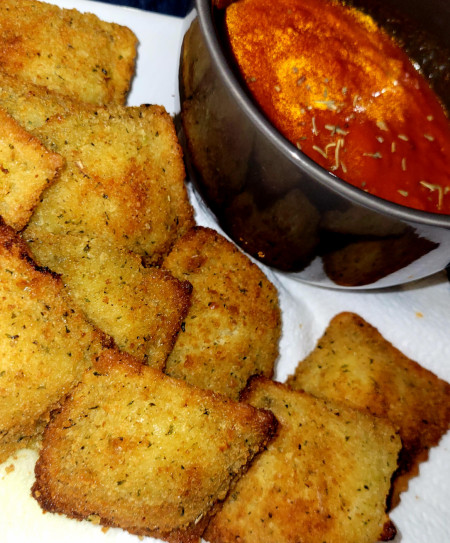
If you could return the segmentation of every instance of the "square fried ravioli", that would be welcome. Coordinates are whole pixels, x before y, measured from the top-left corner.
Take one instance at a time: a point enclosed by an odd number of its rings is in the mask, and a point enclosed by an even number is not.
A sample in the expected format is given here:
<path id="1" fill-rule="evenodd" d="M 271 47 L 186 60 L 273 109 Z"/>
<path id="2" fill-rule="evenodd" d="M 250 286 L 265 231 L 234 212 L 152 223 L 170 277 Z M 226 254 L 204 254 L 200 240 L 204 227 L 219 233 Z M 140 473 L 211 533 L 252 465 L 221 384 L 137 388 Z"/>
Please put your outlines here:
<path id="1" fill-rule="evenodd" d="M 63 158 L 58 154 L 47 150 L 42 143 L 23 128 L 4 110 L 0 106 L 0 215 L 6 224 L 18 231 L 25 227 L 44 189 L 51 184 L 64 164 Z"/>
<path id="2" fill-rule="evenodd" d="M 101 238 L 113 245 L 130 250 L 146 258 L 149 263 L 156 263 L 168 253 L 175 240 L 194 224 L 193 213 L 184 184 L 185 173 L 181 150 L 176 135 L 172 119 L 161 106 L 145 106 L 135 107 L 112 106 L 88 111 L 82 110 L 69 116 L 53 118 L 35 132 L 47 147 L 61 154 L 68 162 L 55 184 L 46 191 L 28 226 L 26 236 L 36 240 L 45 233 Z"/>
<path id="3" fill-rule="evenodd" d="M 306 393 L 290 390 L 287 386 L 261 377 L 253 379 L 242 400 L 258 408 L 271 409 L 279 423 L 277 436 L 257 459 L 231 492 L 223 507 L 212 520 L 204 536 L 211 543 L 289 543 L 304 541 L 310 543 L 373 543 L 379 540 L 391 540 L 395 534 L 395 528 L 385 512 L 391 477 L 397 465 L 397 457 L 401 444 L 392 426 L 386 421 L 349 408 L 327 403 Z"/>
<path id="4" fill-rule="evenodd" d="M 153 367 L 164 368 L 166 358 L 172 349 L 183 320 L 187 314 L 192 286 L 186 281 L 179 281 L 168 272 L 157 268 L 144 268 L 138 255 L 110 245 L 98 239 L 83 238 L 78 236 L 46 234 L 29 244 L 32 254 L 39 264 L 48 267 L 60 275 L 71 296 L 90 321 L 113 338 L 118 348 L 132 354 Z"/>
<path id="5" fill-rule="evenodd" d="M 288 378 L 287 384 L 294 389 L 302 389 L 321 398 L 328 398 L 388 419 L 399 432 L 403 446 L 399 461 L 399 470 L 396 476 L 392 501 L 394 506 L 398 501 L 400 492 L 406 488 L 408 479 L 417 472 L 419 462 L 427 457 L 428 449 L 437 444 L 443 434 L 448 430 L 450 422 L 450 385 L 403 354 L 382 336 L 377 329 L 356 314 L 345 312 L 334 317 L 316 347 L 307 358 L 298 364 L 294 375 Z"/>
<path id="6" fill-rule="evenodd" d="M 192 387 L 185 382 L 173 379 L 154 369 L 141 364 L 131 356 L 112 351 L 102 354 L 93 369 L 88 372 L 46 428 L 42 450 L 36 466 L 36 481 L 31 492 L 45 510 L 62 513 L 81 520 L 95 514 L 103 525 L 120 527 L 134 534 L 161 538 L 171 542 L 198 542 L 210 517 L 236 478 L 240 476 L 252 459 L 267 443 L 275 431 L 276 421 L 270 412 L 233 402 L 213 393 Z"/>
<path id="7" fill-rule="evenodd" d="M 212 229 L 196 227 L 178 240 L 162 266 L 180 280 L 188 280 L 193 286 L 190 308 L 174 347 L 167 360 L 166 371 L 171 376 L 182 379 L 202 388 L 210 389 L 237 400 L 249 377 L 256 374 L 271 377 L 278 352 L 278 344 L 280 333 L 280 313 L 276 288 L 256 265 L 233 244 Z"/>
<path id="8" fill-rule="evenodd" d="M 104 22 L 91 13 L 81 13 L 74 9 L 62 9 L 56 6 L 34 0 L 1 0 L 0 5 L 0 71 L 15 75 L 22 79 L 74 97 L 86 102 L 97 104 L 104 104 L 112 102 L 124 103 L 129 89 L 135 66 L 137 39 L 131 30 L 119 24 Z"/>
<path id="9" fill-rule="evenodd" d="M 13 452 L 30 444 L 48 419 L 49 411 L 77 383 L 85 369 L 91 365 L 91 357 L 102 349 L 102 337 L 84 318 L 65 294 L 62 283 L 56 275 L 35 265 L 32 260 L 25 244 L 12 229 L 0 224 L 0 462 L 4 461 Z"/>
<path id="10" fill-rule="evenodd" d="M 46 88 L 21 79 L 13 75 L 0 72 L 0 107 L 6 111 L 26 130 L 31 131 L 43 125 L 51 117 L 57 115 L 64 115 L 82 108 L 86 108 L 95 107 L 63 94 L 50 90 Z"/>

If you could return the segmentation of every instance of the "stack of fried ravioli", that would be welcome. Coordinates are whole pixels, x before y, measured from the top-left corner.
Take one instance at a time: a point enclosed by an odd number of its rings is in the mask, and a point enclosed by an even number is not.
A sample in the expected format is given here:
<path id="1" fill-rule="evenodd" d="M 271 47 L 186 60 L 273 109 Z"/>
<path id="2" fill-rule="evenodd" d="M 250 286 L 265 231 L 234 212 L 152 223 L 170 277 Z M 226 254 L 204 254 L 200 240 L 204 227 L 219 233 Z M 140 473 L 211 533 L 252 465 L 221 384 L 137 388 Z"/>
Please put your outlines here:
<path id="1" fill-rule="evenodd" d="M 241 355 L 248 358 L 237 386 L 232 386 L 233 400 L 217 393 L 222 386 L 219 379 L 213 392 L 165 375 L 166 361 L 186 323 L 194 298 L 212 282 L 215 272 L 207 270 L 197 285 L 161 266 L 177 242 L 194 229 L 195 223 L 184 183 L 185 169 L 172 118 L 159 106 L 131 107 L 124 105 L 134 71 L 137 41 L 130 29 L 85 14 L 33 0 L 7 0 L 0 5 L 0 259 L 1 326 L 0 349 L 0 456 L 2 460 L 21 447 L 36 446 L 41 450 L 34 495 L 44 508 L 80 519 L 98 516 L 103 524 L 119 526 L 133 533 L 183 541 L 197 540 L 229 490 L 275 433 L 276 421 L 272 413 L 237 402 L 239 391 L 254 372 L 271 375 L 278 352 L 280 318 L 276 291 L 261 271 L 240 253 L 236 257 L 243 271 L 237 282 L 220 286 L 222 297 L 237 298 L 247 273 L 259 292 L 220 312 L 225 326 L 242 328 L 249 315 L 262 315 L 251 320 L 268 352 L 262 356 L 260 344 L 250 342 Z M 236 365 L 235 346 L 224 341 L 220 369 L 228 375 Z M 221 259 L 235 258 L 236 248 L 216 234 L 204 231 L 223 247 Z M 63 422 L 64 413 L 79 423 Z M 65 439 L 55 439 L 59 427 Z M 218 340 L 224 331 L 217 327 L 215 333 Z"/>

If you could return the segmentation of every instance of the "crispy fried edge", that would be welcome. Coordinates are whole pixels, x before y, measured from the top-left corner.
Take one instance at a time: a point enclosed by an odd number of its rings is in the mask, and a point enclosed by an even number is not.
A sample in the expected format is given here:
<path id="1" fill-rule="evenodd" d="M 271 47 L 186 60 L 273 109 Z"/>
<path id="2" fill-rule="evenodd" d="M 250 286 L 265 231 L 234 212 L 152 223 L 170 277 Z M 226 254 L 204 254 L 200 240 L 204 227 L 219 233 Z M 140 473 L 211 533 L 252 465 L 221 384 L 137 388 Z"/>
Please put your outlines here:
<path id="1" fill-rule="evenodd" d="M 158 370 L 144 365 L 134 357 L 126 353 L 119 352 L 115 347 L 103 352 L 96 360 L 93 366 L 100 372 L 107 373 L 112 368 L 118 365 L 123 367 L 136 374 L 140 374 L 144 371 L 154 372 L 164 376 L 164 378 L 177 382 L 182 386 L 196 389 L 206 396 L 213 398 L 219 398 L 228 403 L 234 403 L 233 401 L 212 391 L 200 389 L 165 375 Z M 199 521 L 195 522 L 186 529 L 176 529 L 169 532 L 164 532 L 156 530 L 146 530 L 139 527 L 128 527 L 124 529 L 135 535 L 162 538 L 170 543 L 197 543 L 207 527 L 212 517 L 218 512 L 223 505 L 223 501 L 216 501 L 212 507 Z M 46 448 L 45 442 L 35 467 L 35 474 L 36 478 L 31 490 L 31 494 L 37 501 L 43 510 L 54 513 L 61 513 L 78 520 L 85 520 L 87 517 L 73 510 L 67 511 L 60 507 L 49 496 L 50 485 L 46 483 L 46 471 L 43 458 Z M 247 464 L 241 466 L 240 472 L 235 475 L 229 491 L 233 488 L 237 481 L 248 469 L 252 461 L 265 450 L 266 445 L 276 436 L 278 423 L 275 417 L 269 410 L 255 408 L 255 414 L 260 420 L 267 438 L 260 444 L 259 450 Z M 51 430 L 52 423 L 65 408 L 75 392 L 77 387 L 64 399 L 66 400 L 50 413 L 50 422 L 44 430 L 44 438 Z M 100 517 L 100 524 L 110 527 L 121 527 L 106 518 Z"/>
<path id="2" fill-rule="evenodd" d="M 39 203 L 39 198 L 45 188 L 54 181 L 64 164 L 64 160 L 62 156 L 47 149 L 40 140 L 25 130 L 21 125 L 16 122 L 12 116 L 0 107 L 0 121 L 5 139 L 10 139 L 10 145 L 18 144 L 23 149 L 25 148 L 35 153 L 40 154 L 42 161 L 46 161 L 46 168 L 51 171 L 49 176 L 46 177 L 40 188 L 36 187 L 33 193 L 28 193 L 26 198 L 18 198 L 17 189 L 14 191 L 16 194 L 16 204 L 13 209 L 3 215 L 3 220 L 9 225 L 18 231 L 24 228 L 32 214 L 35 207 Z M 18 185 L 21 183 L 21 179 L 17 179 L 13 184 Z M 14 171 L 5 173 L 11 173 L 14 177 Z M 18 152 L 22 153 L 19 148 Z M 24 183 L 26 186 L 26 179 Z"/>

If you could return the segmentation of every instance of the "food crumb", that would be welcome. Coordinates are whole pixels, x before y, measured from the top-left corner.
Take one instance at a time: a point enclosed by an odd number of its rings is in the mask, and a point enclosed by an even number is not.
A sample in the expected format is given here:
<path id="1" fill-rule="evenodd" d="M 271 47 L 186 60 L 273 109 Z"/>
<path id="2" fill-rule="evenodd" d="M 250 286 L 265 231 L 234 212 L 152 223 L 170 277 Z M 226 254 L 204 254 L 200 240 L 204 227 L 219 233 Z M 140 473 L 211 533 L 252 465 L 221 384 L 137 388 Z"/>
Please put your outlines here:
<path id="1" fill-rule="evenodd" d="M 8 474 L 14 471 L 15 469 L 15 468 L 14 464 L 11 464 L 5 468 L 5 473 Z"/>
<path id="2" fill-rule="evenodd" d="M 417 310 L 415 314 L 417 318 L 423 318 L 424 316 L 422 312 L 418 311 Z"/>

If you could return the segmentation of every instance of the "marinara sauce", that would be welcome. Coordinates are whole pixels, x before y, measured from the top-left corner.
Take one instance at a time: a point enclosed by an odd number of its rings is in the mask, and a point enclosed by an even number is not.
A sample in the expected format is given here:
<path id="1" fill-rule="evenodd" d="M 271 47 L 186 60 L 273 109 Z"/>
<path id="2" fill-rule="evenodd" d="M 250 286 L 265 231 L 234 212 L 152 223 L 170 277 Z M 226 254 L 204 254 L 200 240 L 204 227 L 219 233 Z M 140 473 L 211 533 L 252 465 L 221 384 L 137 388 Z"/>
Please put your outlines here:
<path id="1" fill-rule="evenodd" d="M 321 166 L 353 185 L 382 198 L 410 207 L 435 213 L 450 214 L 450 180 L 447 160 L 450 148 L 450 125 L 443 107 L 421 73 L 395 41 L 368 16 L 355 9 L 331 0 L 240 0 L 228 6 L 225 17 L 225 26 L 233 54 L 251 93 L 268 118 L 285 137 Z"/>

